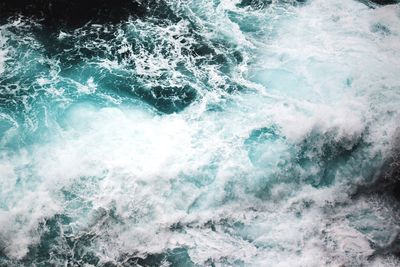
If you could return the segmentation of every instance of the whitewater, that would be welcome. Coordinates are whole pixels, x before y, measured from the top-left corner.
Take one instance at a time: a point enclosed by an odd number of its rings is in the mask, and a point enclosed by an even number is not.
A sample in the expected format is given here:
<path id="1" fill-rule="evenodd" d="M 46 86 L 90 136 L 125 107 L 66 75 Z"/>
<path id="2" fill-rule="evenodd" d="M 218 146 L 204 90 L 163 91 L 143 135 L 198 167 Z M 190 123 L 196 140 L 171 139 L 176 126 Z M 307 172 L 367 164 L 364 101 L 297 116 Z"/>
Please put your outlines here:
<path id="1" fill-rule="evenodd" d="M 89 23 L 77 28 L 48 29 L 38 20 L 22 16 L 11 17 L 0 26 L 0 266 L 400 266 L 400 220 L 399 197 L 392 191 L 399 179 L 390 174 L 396 173 L 400 159 L 400 4 L 379 5 L 364 1 L 347 0 L 323 1 L 168 0 L 153 1 L 146 16 L 130 18 L 117 23 Z"/>

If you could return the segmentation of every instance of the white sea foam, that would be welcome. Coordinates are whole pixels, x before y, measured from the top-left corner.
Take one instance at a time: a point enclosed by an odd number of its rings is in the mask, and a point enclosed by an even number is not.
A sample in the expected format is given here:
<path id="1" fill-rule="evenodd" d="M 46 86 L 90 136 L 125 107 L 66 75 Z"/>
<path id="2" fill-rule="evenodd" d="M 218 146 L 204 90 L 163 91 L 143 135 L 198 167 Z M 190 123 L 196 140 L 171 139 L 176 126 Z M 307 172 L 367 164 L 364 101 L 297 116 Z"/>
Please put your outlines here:
<path id="1" fill-rule="evenodd" d="M 9 258 L 21 259 L 26 255 L 30 246 L 38 243 L 43 230 L 40 225 L 56 214 L 64 213 L 74 221 L 62 229 L 69 235 L 78 237 L 93 233 L 91 249 L 103 262 L 120 260 L 126 254 L 142 257 L 180 247 L 187 248 L 191 261 L 202 266 L 209 264 L 259 266 L 355 266 L 373 264 L 377 266 L 396 266 L 398 260 L 381 255 L 368 262 L 375 251 L 371 243 L 383 248 L 390 246 L 399 231 L 398 213 L 389 202 L 376 196 L 351 199 L 353 185 L 367 182 L 362 173 L 375 158 L 385 158 L 390 150 L 398 123 L 400 44 L 399 6 L 392 6 L 370 9 L 355 1 L 337 1 L 331 3 L 316 0 L 280 15 L 274 22 L 274 36 L 255 41 L 253 35 L 240 32 L 239 26 L 224 25 L 226 11 L 239 11 L 236 6 L 223 0 L 216 10 L 209 1 L 207 10 L 200 2 L 199 12 L 209 11 L 204 14 L 192 13 L 199 19 L 214 21 L 218 31 L 234 42 L 257 53 L 257 57 L 236 71 L 234 79 L 253 85 L 251 90 L 229 95 L 214 91 L 201 91 L 201 99 L 178 114 L 159 115 L 142 107 L 100 107 L 87 103 L 70 105 L 58 122 L 57 132 L 45 142 L 14 151 L 0 151 L 0 199 L 1 203 L 0 226 L 1 247 Z M 148 54 L 142 49 L 140 57 L 134 58 L 139 74 L 157 79 L 164 71 L 174 72 L 183 46 L 171 36 L 185 34 L 187 25 L 182 22 L 174 27 L 156 27 L 137 20 L 137 29 L 150 28 L 163 36 L 171 52 L 168 58 L 161 53 Z M 310 161 L 308 168 L 288 163 L 296 160 L 297 152 L 306 140 L 312 140 L 312 149 L 305 152 L 315 161 L 323 154 L 324 145 L 332 143 L 342 145 L 345 151 L 351 151 L 363 137 L 368 146 L 363 150 L 357 150 L 336 169 L 334 181 L 326 186 L 314 186 L 307 180 L 314 172 L 317 176 L 323 163 Z M 216 86 L 224 83 L 219 71 L 213 66 L 192 72 L 209 78 Z M 85 85 L 75 84 L 79 94 L 97 93 L 95 78 L 90 78 Z M 249 138 L 265 128 L 276 129 L 277 139 Z M 105 60 L 100 63 L 108 69 L 119 69 L 125 62 Z M 173 85 L 178 82 L 181 74 L 176 74 L 166 83 Z M 36 82 L 44 87 L 52 80 L 41 78 Z M 127 43 L 118 53 L 125 53 L 131 49 Z M 217 103 L 221 109 L 213 112 L 209 107 Z M 194 68 L 190 58 L 185 58 L 186 65 Z M 378 25 L 384 25 L 391 33 L 383 32 Z"/>
<path id="2" fill-rule="evenodd" d="M 4 66 L 6 59 L 7 51 L 5 49 L 5 37 L 2 36 L 2 33 L 0 28 L 0 75 L 4 70 Z"/>

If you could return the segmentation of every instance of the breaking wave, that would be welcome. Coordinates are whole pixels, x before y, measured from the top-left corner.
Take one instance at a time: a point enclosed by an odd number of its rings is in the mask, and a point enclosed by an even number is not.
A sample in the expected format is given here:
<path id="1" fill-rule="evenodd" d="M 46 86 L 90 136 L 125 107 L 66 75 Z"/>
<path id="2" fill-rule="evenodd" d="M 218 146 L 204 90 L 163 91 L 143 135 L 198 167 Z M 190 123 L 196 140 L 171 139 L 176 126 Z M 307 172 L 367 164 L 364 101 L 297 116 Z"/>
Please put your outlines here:
<path id="1" fill-rule="evenodd" d="M 21 16 L 10 17 L 0 28 L 0 265 L 9 266 L 370 266 L 398 266 L 400 219 L 398 188 L 400 96 L 400 8 L 398 4 L 382 6 L 346 0 L 331 1 L 313 0 L 308 1 L 218 0 L 210 1 L 150 1 L 142 16 L 132 16 L 119 22 L 90 22 L 80 27 L 63 26 L 50 28 L 37 19 Z"/>

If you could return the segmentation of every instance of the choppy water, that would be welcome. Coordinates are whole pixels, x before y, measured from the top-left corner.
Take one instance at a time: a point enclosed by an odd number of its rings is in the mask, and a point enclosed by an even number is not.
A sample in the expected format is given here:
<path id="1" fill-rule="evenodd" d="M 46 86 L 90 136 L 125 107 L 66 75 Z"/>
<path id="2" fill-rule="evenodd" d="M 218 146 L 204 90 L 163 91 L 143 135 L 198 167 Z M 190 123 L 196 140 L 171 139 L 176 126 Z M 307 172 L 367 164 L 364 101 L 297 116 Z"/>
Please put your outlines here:
<path id="1" fill-rule="evenodd" d="M 300 1 L 173 0 L 153 2 L 149 15 L 117 23 L 89 24 L 77 29 L 65 28 L 52 32 L 37 21 L 22 17 L 12 19 L 0 27 L 0 266 L 348 266 L 400 266 L 395 254 L 399 252 L 400 212 L 394 196 L 373 190 L 379 187 L 379 178 L 398 147 L 400 108 L 400 5 L 375 6 L 351 0 L 324 1 L 320 0 Z"/>

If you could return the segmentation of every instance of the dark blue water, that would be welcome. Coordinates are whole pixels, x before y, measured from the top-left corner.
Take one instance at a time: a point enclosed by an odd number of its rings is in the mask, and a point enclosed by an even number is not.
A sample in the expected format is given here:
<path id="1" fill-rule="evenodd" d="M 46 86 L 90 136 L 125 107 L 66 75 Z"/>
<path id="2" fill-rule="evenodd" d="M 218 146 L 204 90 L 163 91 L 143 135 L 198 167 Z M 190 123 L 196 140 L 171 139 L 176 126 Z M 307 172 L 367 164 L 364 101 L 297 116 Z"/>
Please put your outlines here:
<path id="1" fill-rule="evenodd" d="M 150 1 L 140 15 L 116 21 L 93 21 L 79 26 L 64 24 L 51 25 L 36 18 L 13 16 L 0 26 L 0 266 L 398 266 L 400 219 L 396 194 L 400 109 L 400 5 L 380 6 L 347 0 L 329 1 L 210 1 Z"/>

